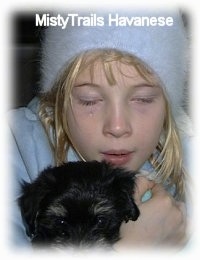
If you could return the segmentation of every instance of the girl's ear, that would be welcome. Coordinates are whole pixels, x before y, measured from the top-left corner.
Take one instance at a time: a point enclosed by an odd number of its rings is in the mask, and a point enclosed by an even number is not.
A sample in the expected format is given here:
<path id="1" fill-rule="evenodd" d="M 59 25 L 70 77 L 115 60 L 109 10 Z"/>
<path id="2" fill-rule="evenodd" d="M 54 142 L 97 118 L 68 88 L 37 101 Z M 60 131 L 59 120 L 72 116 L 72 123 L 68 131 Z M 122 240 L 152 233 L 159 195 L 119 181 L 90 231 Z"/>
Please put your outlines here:
<path id="1" fill-rule="evenodd" d="M 24 182 L 22 186 L 22 194 L 23 194 L 18 200 L 18 204 L 20 208 L 22 217 L 26 228 L 27 235 L 30 237 L 34 236 L 35 230 L 35 221 L 37 214 L 39 210 L 40 203 L 45 196 L 46 194 L 45 190 L 44 190 L 39 186 L 34 183 L 31 184 L 29 183 Z"/>

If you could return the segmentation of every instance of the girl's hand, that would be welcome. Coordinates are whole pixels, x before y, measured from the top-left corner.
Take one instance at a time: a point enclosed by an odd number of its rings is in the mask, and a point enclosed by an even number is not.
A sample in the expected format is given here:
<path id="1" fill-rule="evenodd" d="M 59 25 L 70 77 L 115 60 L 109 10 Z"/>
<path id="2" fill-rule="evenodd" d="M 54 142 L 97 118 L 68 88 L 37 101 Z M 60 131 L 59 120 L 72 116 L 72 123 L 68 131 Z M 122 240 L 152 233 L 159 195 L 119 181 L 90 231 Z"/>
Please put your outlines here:
<path id="1" fill-rule="evenodd" d="M 131 248 L 142 246 L 155 247 L 160 246 L 164 246 L 179 247 L 183 246 L 186 240 L 186 211 L 184 203 L 176 201 L 160 184 L 156 184 L 152 181 L 148 181 L 145 177 L 138 177 L 137 181 L 137 185 L 134 198 L 136 203 L 138 206 L 140 211 L 140 215 L 137 221 L 131 221 L 122 224 L 120 232 L 121 236 L 121 240 L 115 244 L 114 248 L 118 251 L 126 247 Z M 144 193 L 151 188 L 152 193 L 152 197 L 147 201 L 142 203 L 141 199 Z"/>

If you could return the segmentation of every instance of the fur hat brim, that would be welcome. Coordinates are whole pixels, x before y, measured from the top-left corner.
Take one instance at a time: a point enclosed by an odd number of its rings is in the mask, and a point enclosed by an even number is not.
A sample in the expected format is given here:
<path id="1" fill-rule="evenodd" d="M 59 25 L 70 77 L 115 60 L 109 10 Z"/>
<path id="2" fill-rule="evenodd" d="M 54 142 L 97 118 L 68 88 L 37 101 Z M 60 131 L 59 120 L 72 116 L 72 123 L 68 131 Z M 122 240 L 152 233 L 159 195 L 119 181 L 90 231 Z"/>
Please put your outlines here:
<path id="1" fill-rule="evenodd" d="M 127 52 L 138 57 L 151 67 L 161 80 L 171 103 L 173 114 L 175 118 L 179 117 L 183 118 L 184 112 L 182 108 L 184 98 L 187 66 L 187 56 L 188 54 L 187 37 L 181 16 L 179 12 L 163 12 L 158 10 L 153 12 L 133 11 L 127 12 L 121 11 L 100 13 L 96 11 L 96 16 L 104 17 L 105 22 L 109 14 L 116 15 L 129 18 L 134 17 L 172 17 L 173 21 L 173 25 L 169 26 L 118 26 L 114 25 L 110 26 L 106 23 L 102 26 L 75 26 L 69 25 L 64 29 L 58 26 L 54 27 L 51 26 L 45 30 L 45 35 L 42 47 L 42 58 L 41 65 L 42 71 L 41 88 L 41 92 L 47 92 L 51 89 L 54 82 L 65 65 L 74 57 L 84 51 L 95 49 L 111 48 Z M 79 16 L 89 16 L 89 14 L 79 12 Z M 62 13 L 63 18 L 67 16 L 67 12 L 64 14 Z M 187 115 L 185 118 L 188 121 Z"/>

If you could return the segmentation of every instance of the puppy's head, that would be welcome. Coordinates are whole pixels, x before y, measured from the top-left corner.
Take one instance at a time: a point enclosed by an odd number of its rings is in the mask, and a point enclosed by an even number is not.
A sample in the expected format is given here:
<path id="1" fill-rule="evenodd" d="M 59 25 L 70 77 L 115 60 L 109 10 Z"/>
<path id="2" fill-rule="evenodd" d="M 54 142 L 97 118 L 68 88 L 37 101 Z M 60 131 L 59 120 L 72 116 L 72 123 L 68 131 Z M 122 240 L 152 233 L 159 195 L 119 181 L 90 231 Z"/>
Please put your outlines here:
<path id="1" fill-rule="evenodd" d="M 135 220 L 139 217 L 139 211 L 133 200 L 134 186 L 134 174 L 111 166 L 104 162 L 71 162 L 59 167 L 49 168 L 43 171 L 35 181 L 31 184 L 23 184 L 23 194 L 19 200 L 20 208 L 26 224 L 28 236 L 31 236 L 33 244 L 42 245 L 48 245 L 58 247 L 75 245 L 79 246 L 102 245 L 111 245 L 119 239 L 119 231 L 122 221 Z"/>

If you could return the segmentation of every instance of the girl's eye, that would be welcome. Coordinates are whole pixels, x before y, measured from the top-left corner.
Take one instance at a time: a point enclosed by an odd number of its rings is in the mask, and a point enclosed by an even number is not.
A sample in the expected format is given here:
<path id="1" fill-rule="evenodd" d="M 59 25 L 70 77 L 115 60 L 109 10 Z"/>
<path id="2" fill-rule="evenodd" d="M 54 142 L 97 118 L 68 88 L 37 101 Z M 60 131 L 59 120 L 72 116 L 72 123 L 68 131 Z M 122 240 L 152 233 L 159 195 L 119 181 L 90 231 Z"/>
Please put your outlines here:
<path id="1" fill-rule="evenodd" d="M 81 105 L 86 106 L 93 106 L 97 104 L 102 101 L 101 99 L 91 100 L 86 100 L 80 99 L 79 102 Z"/>
<path id="2" fill-rule="evenodd" d="M 136 97 L 130 100 L 133 101 L 140 104 L 140 103 L 143 104 L 149 104 L 153 103 L 154 99 L 153 97 L 141 98 L 143 97 L 140 98 L 139 96 L 138 98 Z"/>

